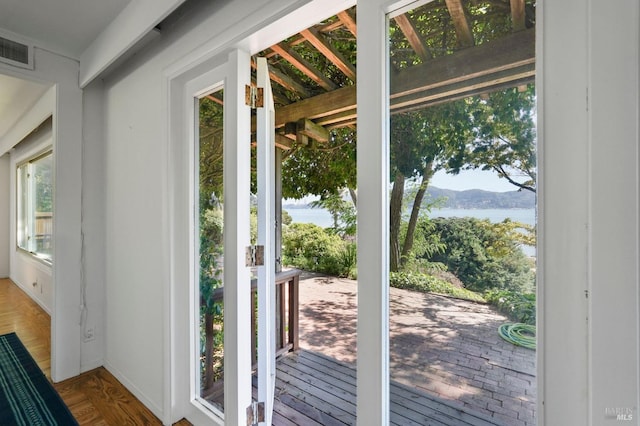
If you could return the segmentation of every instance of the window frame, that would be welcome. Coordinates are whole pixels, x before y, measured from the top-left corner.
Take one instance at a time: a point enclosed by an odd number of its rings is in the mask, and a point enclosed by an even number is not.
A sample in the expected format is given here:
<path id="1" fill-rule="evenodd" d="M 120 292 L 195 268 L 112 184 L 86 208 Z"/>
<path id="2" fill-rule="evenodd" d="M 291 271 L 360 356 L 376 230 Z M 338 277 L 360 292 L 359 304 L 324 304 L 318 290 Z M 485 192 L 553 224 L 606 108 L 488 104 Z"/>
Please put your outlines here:
<path id="1" fill-rule="evenodd" d="M 48 256 L 45 254 L 37 252 L 32 245 L 32 241 L 28 236 L 26 243 L 24 240 L 24 233 L 34 235 L 35 222 L 33 218 L 35 214 L 35 204 L 36 190 L 34 184 L 30 183 L 27 186 L 27 193 L 25 198 L 22 186 L 22 170 L 27 166 L 27 173 L 32 174 L 31 166 L 40 160 L 50 157 L 52 165 L 51 178 L 52 193 L 51 197 L 52 201 L 51 212 L 51 243 L 53 243 L 53 193 L 55 190 L 55 178 L 53 156 L 53 146 L 47 146 L 47 147 L 19 162 L 15 165 L 16 189 L 15 205 L 16 211 L 16 219 L 15 223 L 16 239 L 15 237 L 16 250 L 30 256 L 34 259 L 43 263 L 49 266 L 53 265 L 54 254 L 52 249 L 52 253 Z M 28 204 L 25 215 L 23 205 L 25 200 Z M 26 215 L 27 219 L 26 232 L 24 222 Z"/>

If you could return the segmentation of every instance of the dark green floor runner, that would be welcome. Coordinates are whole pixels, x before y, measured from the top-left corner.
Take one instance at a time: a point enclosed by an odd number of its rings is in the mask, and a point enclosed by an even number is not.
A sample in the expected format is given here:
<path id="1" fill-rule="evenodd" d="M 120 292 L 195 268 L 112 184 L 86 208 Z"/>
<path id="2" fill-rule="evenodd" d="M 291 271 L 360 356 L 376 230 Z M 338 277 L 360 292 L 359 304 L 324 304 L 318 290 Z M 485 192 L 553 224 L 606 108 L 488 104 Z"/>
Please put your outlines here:
<path id="1" fill-rule="evenodd" d="M 15 333 L 0 335 L 0 425 L 22 425 L 26 426 L 53 425 L 65 426 L 78 424 L 61 398 L 35 362 Z"/>

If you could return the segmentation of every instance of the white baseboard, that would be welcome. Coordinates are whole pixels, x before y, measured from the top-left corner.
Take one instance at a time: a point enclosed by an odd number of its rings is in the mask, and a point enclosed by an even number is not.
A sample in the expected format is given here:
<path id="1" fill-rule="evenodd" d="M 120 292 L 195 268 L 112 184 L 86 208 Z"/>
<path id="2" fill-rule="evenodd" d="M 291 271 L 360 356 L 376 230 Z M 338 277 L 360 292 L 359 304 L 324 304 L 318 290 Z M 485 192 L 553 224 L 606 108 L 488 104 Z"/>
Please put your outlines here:
<path id="1" fill-rule="evenodd" d="M 40 300 L 36 297 L 34 297 L 30 289 L 26 286 L 21 283 L 13 277 L 9 277 L 9 279 L 21 289 L 25 294 L 26 295 L 35 302 L 51 317 L 52 314 L 49 308 Z"/>
<path id="2" fill-rule="evenodd" d="M 104 362 L 104 367 L 119 381 L 144 405 L 159 419 L 164 419 L 164 410 L 158 406 L 150 399 L 136 386 L 124 375 L 116 368 L 107 361 Z"/>

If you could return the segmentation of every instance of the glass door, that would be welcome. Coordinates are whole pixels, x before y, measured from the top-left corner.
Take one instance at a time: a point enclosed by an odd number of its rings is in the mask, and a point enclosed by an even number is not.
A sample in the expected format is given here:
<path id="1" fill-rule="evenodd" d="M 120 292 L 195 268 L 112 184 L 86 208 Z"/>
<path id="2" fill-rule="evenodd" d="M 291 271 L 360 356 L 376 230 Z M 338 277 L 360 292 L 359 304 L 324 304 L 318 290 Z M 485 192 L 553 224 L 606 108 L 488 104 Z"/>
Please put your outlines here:
<path id="1" fill-rule="evenodd" d="M 258 92 L 262 91 L 262 106 L 257 108 L 257 158 L 258 246 L 264 248 L 264 264 L 258 267 L 257 293 L 258 299 L 258 401 L 264 403 L 264 424 L 271 425 L 275 385 L 276 370 L 275 365 L 275 335 L 276 331 L 275 318 L 275 202 L 274 194 L 275 190 L 275 147 L 274 140 L 275 136 L 274 121 L 275 109 L 271 89 L 267 62 L 266 58 L 257 58 L 257 82 Z"/>
<path id="2" fill-rule="evenodd" d="M 258 90 L 249 83 L 249 55 L 239 51 L 231 54 L 227 63 L 191 81 L 187 86 L 188 111 L 193 111 L 190 121 L 193 125 L 193 207 L 193 283 L 191 291 L 191 337 L 190 342 L 191 396 L 188 420 L 195 424 L 210 423 L 212 419 L 219 424 L 271 424 L 275 383 L 275 215 L 274 202 L 275 180 L 274 109 L 266 60 L 258 57 L 257 78 Z M 257 246 L 250 241 L 251 107 L 256 109 L 257 171 Z M 258 399 L 253 402 L 251 374 L 255 371 L 258 378 Z M 257 314 L 253 311 L 253 297 L 257 297 Z M 252 360 L 257 358 L 257 364 L 252 367 Z M 257 328 L 257 348 L 254 333 Z"/>
<path id="3" fill-rule="evenodd" d="M 248 53 L 236 50 L 229 54 L 225 63 L 185 84 L 187 122 L 190 128 L 192 176 L 190 185 L 193 189 L 191 197 L 191 245 L 190 328 L 189 368 L 190 372 L 190 395 L 186 418 L 195 424 L 247 424 L 248 409 L 252 407 L 251 394 L 251 269 L 246 255 L 250 242 L 250 140 L 251 108 L 245 101 L 245 88 L 250 82 L 250 59 Z"/>

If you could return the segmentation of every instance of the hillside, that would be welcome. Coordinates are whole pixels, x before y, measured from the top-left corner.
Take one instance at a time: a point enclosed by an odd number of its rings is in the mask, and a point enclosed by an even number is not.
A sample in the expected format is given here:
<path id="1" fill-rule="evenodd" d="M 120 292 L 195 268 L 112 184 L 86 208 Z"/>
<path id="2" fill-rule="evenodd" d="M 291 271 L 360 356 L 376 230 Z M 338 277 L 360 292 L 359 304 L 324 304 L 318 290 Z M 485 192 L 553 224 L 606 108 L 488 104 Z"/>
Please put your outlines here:
<path id="1" fill-rule="evenodd" d="M 476 189 L 461 191 L 448 190 L 430 186 L 428 189 L 429 199 L 434 200 L 441 198 L 445 199 L 443 207 L 449 208 L 468 209 L 508 209 L 517 208 L 526 209 L 535 208 L 536 197 L 534 193 L 524 190 L 520 191 L 498 192 L 493 192 Z"/>
<path id="2" fill-rule="evenodd" d="M 425 203 L 442 198 L 443 200 L 442 208 L 469 209 L 530 209 L 535 208 L 536 197 L 534 193 L 525 190 L 521 191 L 497 192 L 486 191 L 477 189 L 458 191 L 429 186 L 428 191 L 428 196 L 425 197 Z M 310 208 L 310 205 L 302 200 L 284 200 L 283 207 L 287 209 L 305 209 Z M 351 198 L 345 197 L 346 201 Z"/>

